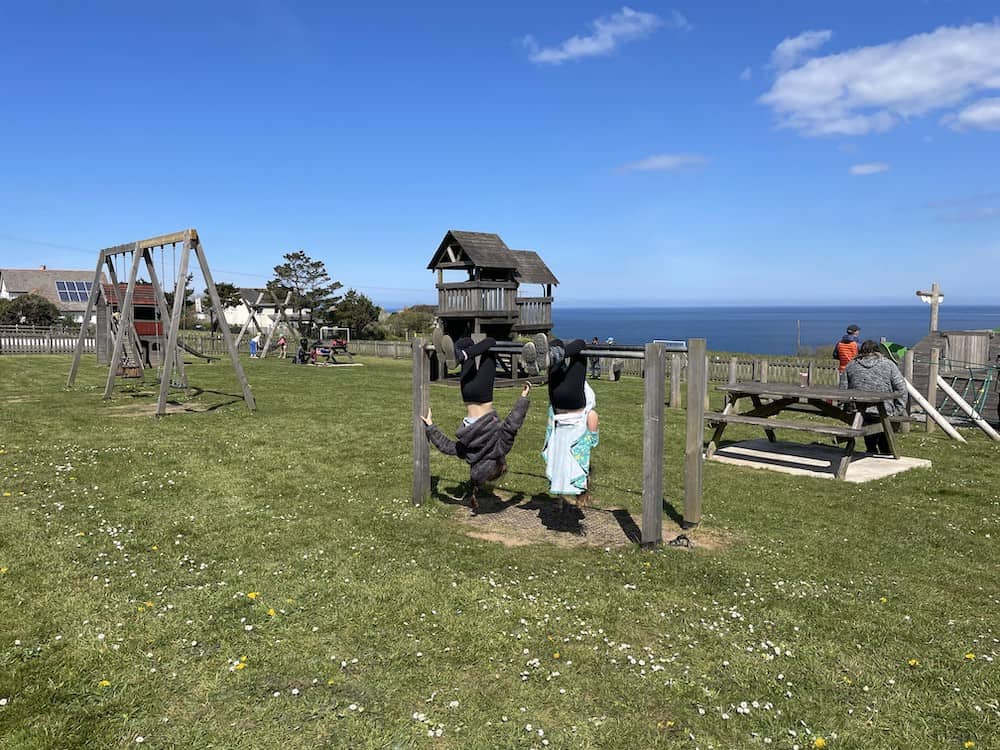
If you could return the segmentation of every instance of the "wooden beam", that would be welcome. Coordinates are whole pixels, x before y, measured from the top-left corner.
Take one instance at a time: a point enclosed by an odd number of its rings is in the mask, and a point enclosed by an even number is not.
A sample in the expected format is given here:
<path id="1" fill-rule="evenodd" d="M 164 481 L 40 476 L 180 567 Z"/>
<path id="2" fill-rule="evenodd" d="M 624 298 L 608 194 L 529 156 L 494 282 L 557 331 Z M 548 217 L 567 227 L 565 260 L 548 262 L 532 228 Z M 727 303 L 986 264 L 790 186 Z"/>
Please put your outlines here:
<path id="1" fill-rule="evenodd" d="M 682 361 L 679 354 L 673 353 L 671 357 L 670 386 L 669 404 L 672 409 L 677 409 L 681 408 L 681 383 Z"/>
<path id="2" fill-rule="evenodd" d="M 161 322 L 162 320 L 164 325 L 169 318 L 169 307 L 156 272 L 150 249 L 144 249 L 143 255 L 153 288 L 155 299 Z M 184 366 L 183 355 L 177 357 L 176 364 L 184 389 L 188 391 L 188 381 Z M 160 353 L 161 361 L 162 378 L 170 378 L 172 374 L 162 369 L 163 357 L 163 349 Z M 166 342 L 162 332 L 159 337 L 161 346 Z"/>
<path id="3" fill-rule="evenodd" d="M 193 246 L 196 257 L 199 263 L 209 296 L 217 319 L 221 320 L 220 329 L 232 362 L 233 367 L 241 386 L 245 402 L 250 412 L 255 411 L 256 407 L 255 399 L 242 366 L 234 340 L 228 326 L 224 324 L 223 307 L 202 246 L 199 241 Z"/>
<path id="4" fill-rule="evenodd" d="M 907 382 L 912 382 L 913 378 L 914 360 L 914 351 L 908 348 L 904 356 L 903 367 L 903 373 L 904 377 Z M 907 392 L 905 412 L 905 416 L 910 417 L 912 412 L 912 399 Z M 911 424 L 908 420 L 900 425 L 900 429 L 903 434 L 909 433 L 911 429 Z"/>
<path id="5" fill-rule="evenodd" d="M 414 505 L 421 505 L 430 497 L 430 487 L 429 444 L 426 436 L 425 425 L 421 417 L 426 415 L 429 407 L 429 376 L 430 364 L 423 338 L 413 340 L 412 347 L 413 444 L 413 468 L 412 501 Z"/>
<path id="6" fill-rule="evenodd" d="M 936 408 L 937 392 L 937 381 L 939 373 L 939 363 L 940 349 L 933 346 L 930 350 L 929 374 L 926 400 L 932 407 Z M 927 433 L 935 432 L 936 426 L 935 420 L 929 417 L 925 420 L 925 428 Z"/>
<path id="7" fill-rule="evenodd" d="M 688 382 L 684 481 L 685 487 L 683 527 L 687 529 L 700 523 L 702 517 L 704 418 L 705 411 L 704 406 L 708 383 L 707 376 L 707 363 L 706 340 L 702 338 L 688 340 Z"/>
<path id="8" fill-rule="evenodd" d="M 100 290 L 102 269 L 105 259 L 105 255 L 103 251 L 99 253 L 93 282 L 88 297 L 87 305 L 74 351 L 74 355 L 67 381 L 67 387 L 73 386 L 83 351 L 86 330 L 89 326 Z M 97 332 L 95 330 L 95 349 Z"/>
<path id="9" fill-rule="evenodd" d="M 168 244 L 182 243 L 189 240 L 196 245 L 199 241 L 197 230 L 193 228 L 138 241 L 137 246 L 142 249 L 161 247 Z"/>
<path id="10" fill-rule="evenodd" d="M 109 364 L 109 371 L 104 394 L 104 399 L 110 399 L 113 390 L 117 368 L 122 352 L 124 341 L 129 328 L 132 324 L 132 306 L 137 275 L 142 255 L 136 250 L 131 267 L 126 292 L 125 299 L 119 303 L 120 317 L 113 350 Z M 119 292 L 117 284 L 115 284 L 116 299 Z"/>
<path id="11" fill-rule="evenodd" d="M 193 241 L 185 241 L 183 246 L 177 275 L 174 286 L 173 308 L 169 321 L 167 332 L 167 345 L 163 355 L 163 363 L 158 402 L 156 413 L 157 417 L 166 415 L 166 407 L 170 386 L 170 376 L 173 370 L 174 363 L 178 356 L 179 327 L 183 311 L 190 252 L 193 248 Z"/>
<path id="12" fill-rule="evenodd" d="M 645 349 L 644 372 L 645 387 L 643 447 L 643 493 L 641 537 L 641 545 L 645 548 L 656 547 L 662 543 L 663 487 L 664 410 L 665 358 L 663 344 L 649 343 Z"/>

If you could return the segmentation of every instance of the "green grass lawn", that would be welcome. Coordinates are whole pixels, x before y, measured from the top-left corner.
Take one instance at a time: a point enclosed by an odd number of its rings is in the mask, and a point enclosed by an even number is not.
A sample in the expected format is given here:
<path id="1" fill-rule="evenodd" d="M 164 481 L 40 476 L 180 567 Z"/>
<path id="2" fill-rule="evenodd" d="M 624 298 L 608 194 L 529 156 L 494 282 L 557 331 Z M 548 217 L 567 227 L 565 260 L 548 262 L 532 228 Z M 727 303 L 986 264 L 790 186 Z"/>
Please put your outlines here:
<path id="1" fill-rule="evenodd" d="M 1000 449 L 972 431 L 966 447 L 918 430 L 900 439 L 903 454 L 932 459 L 932 468 L 861 486 L 707 463 L 702 533 L 725 543 L 695 550 L 502 545 L 467 537 L 460 507 L 435 499 L 422 508 L 411 507 L 411 393 L 408 361 L 366 360 L 362 368 L 309 368 L 272 359 L 244 361 L 260 410 L 249 415 L 226 363 L 191 365 L 191 382 L 207 389 L 193 401 L 219 408 L 155 420 L 146 408 L 156 399 L 151 386 L 125 385 L 103 403 L 103 373 L 86 357 L 76 389 L 64 389 L 69 357 L 0 357 L 0 748 L 313 748 L 317 747 L 582 748 L 955 748 L 1000 748 Z M 601 444 L 595 453 L 595 503 L 640 511 L 643 382 L 595 383 L 602 420 Z M 545 493 L 540 456 L 546 408 L 544 391 L 537 393 L 499 492 Z M 666 502 L 681 507 L 684 413 L 668 410 L 666 425 Z M 451 434 L 463 412 L 456 389 L 432 387 L 435 420 Z M 449 493 L 468 476 L 464 464 L 434 453 L 431 473 Z M 498 408 L 505 413 L 517 394 L 498 391 Z M 727 438 L 758 434 L 734 428 Z"/>

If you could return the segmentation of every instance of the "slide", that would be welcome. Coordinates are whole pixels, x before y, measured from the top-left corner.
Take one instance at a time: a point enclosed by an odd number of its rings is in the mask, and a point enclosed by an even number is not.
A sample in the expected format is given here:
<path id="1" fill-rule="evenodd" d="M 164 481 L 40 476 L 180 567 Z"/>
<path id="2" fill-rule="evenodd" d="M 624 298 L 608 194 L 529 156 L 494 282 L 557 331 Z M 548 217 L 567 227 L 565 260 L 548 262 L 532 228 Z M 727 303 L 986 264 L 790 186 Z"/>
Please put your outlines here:
<path id="1" fill-rule="evenodd" d="M 221 357 L 208 355 L 191 347 L 182 341 L 178 341 L 178 346 L 185 351 L 197 357 L 210 361 L 216 361 Z"/>

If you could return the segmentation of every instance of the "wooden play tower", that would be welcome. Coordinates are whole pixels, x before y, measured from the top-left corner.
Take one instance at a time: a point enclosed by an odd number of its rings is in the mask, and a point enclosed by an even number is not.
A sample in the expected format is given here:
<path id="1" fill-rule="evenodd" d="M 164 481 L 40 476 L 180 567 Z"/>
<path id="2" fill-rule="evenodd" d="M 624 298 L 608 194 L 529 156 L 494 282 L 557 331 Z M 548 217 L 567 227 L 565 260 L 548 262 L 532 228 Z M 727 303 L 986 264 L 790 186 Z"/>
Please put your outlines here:
<path id="1" fill-rule="evenodd" d="M 437 315 L 444 332 L 455 339 L 475 333 L 482 333 L 500 340 L 511 340 L 514 336 L 550 332 L 552 328 L 552 291 L 558 280 L 536 252 L 528 250 L 511 250 L 497 234 L 448 230 L 428 265 L 429 269 L 437 272 L 438 307 Z M 538 285 L 540 294 L 529 296 L 524 293 L 526 285 Z M 447 280 L 445 274 L 464 275 L 462 280 Z"/>

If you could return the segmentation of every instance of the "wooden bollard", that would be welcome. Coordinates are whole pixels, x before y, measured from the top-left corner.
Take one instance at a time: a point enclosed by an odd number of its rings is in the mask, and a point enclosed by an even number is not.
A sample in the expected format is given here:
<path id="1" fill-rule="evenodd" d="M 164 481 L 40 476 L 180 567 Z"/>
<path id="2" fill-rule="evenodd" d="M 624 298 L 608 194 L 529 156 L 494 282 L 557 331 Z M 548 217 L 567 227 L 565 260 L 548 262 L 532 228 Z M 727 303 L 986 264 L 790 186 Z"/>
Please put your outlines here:
<path id="1" fill-rule="evenodd" d="M 807 385 L 812 386 L 815 380 L 815 362 L 811 360 L 808 364 L 807 375 Z"/>
<path id="2" fill-rule="evenodd" d="M 728 366 L 728 377 L 727 382 L 732 385 L 738 381 L 737 372 L 738 364 L 738 360 L 734 357 L 730 358 Z"/>
<path id="3" fill-rule="evenodd" d="M 768 383 L 768 360 L 763 359 L 759 361 L 759 382 L 764 383 Z"/>
<path id="4" fill-rule="evenodd" d="M 674 409 L 681 409 L 681 368 L 682 364 L 680 355 L 676 354 L 671 354 L 670 393 L 670 407 Z"/>
<path id="5" fill-rule="evenodd" d="M 933 346 L 930 350 L 929 375 L 927 394 L 926 399 L 931 406 L 936 408 L 937 392 L 937 381 L 939 373 L 939 348 Z M 928 415 L 925 421 L 926 433 L 934 432 L 937 426 L 934 420 Z"/>
<path id="6" fill-rule="evenodd" d="M 703 461 L 704 433 L 704 395 L 707 391 L 707 363 L 705 339 L 689 339 L 688 344 L 688 377 L 684 484 L 685 489 L 683 526 L 687 529 L 700 523 L 702 516 Z"/>
<path id="7" fill-rule="evenodd" d="M 426 415 L 429 407 L 429 358 L 424 347 L 424 340 L 417 338 L 412 343 L 413 366 L 412 383 L 413 405 L 413 470 L 412 503 L 420 506 L 430 497 L 430 487 L 429 445 L 425 431 L 425 425 L 421 417 Z"/>
<path id="8" fill-rule="evenodd" d="M 908 382 L 912 382 L 913 377 L 914 355 L 913 349 L 908 349 L 904 355 L 903 368 L 903 373 L 904 377 Z M 905 416 L 910 417 L 912 410 L 912 399 L 907 392 L 905 411 Z M 901 424 L 900 429 L 902 433 L 909 433 L 911 428 L 910 422 L 905 422 Z"/>
<path id="9" fill-rule="evenodd" d="M 662 544 L 663 486 L 664 409 L 665 356 L 662 344 L 650 343 L 645 346 L 644 370 L 645 386 L 643 448 L 643 491 L 641 541 L 642 547 L 654 547 Z"/>

